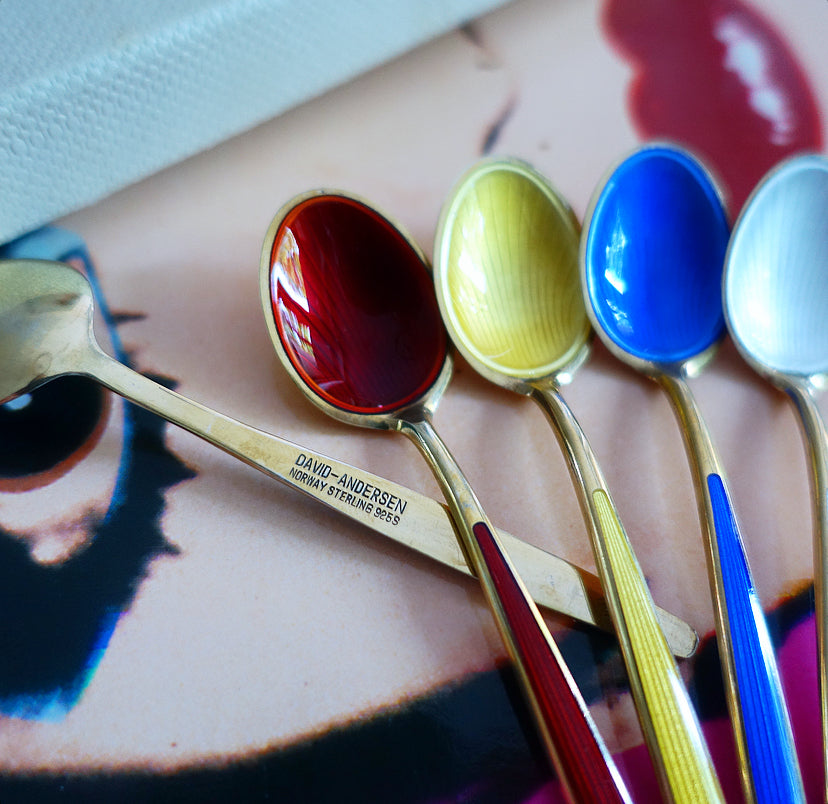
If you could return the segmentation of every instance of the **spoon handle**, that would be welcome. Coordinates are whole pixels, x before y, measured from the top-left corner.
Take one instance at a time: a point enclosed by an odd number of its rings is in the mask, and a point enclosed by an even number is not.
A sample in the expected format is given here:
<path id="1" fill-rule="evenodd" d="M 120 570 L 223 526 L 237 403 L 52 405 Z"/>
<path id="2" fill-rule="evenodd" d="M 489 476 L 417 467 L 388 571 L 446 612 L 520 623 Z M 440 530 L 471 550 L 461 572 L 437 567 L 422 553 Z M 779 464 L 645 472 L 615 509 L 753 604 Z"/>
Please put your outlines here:
<path id="1" fill-rule="evenodd" d="M 96 347 L 83 353 L 83 364 L 73 366 L 122 396 L 194 434 L 267 475 L 299 491 L 383 535 L 453 569 L 471 576 L 471 570 L 458 544 L 448 509 L 436 500 L 388 480 L 244 424 L 190 400 L 123 365 Z M 597 576 L 501 530 L 499 535 L 517 561 L 534 599 L 543 607 L 605 630 L 611 626 Z M 659 619 L 677 656 L 692 656 L 698 641 L 696 633 L 685 621 L 662 609 L 658 610 Z M 365 498 L 366 494 L 379 496 L 375 502 Z"/>
<path id="2" fill-rule="evenodd" d="M 790 383 L 784 387 L 797 409 L 809 458 L 814 524 L 814 579 L 818 653 L 823 765 L 825 772 L 825 785 L 823 789 L 823 800 L 828 801 L 828 585 L 825 580 L 828 569 L 828 430 L 813 396 L 813 386 Z"/>
<path id="3" fill-rule="evenodd" d="M 805 801 L 804 793 L 791 726 L 768 628 L 753 581 L 721 464 L 687 383 L 681 378 L 664 374 L 659 379 L 666 390 L 680 420 L 693 472 L 706 538 L 707 557 L 725 687 L 742 773 L 745 799 L 763 804 L 782 804 Z"/>
<path id="4" fill-rule="evenodd" d="M 643 732 L 666 800 L 688 804 L 724 801 L 723 794 L 700 726 L 682 678 L 656 619 L 653 602 L 644 577 L 606 486 L 605 480 L 585 434 L 560 393 L 553 387 L 534 390 L 533 396 L 551 421 L 564 451 L 587 524 L 597 565 L 610 612 L 617 632 Z"/>
<path id="5" fill-rule="evenodd" d="M 461 542 L 474 573 L 478 577 L 505 644 L 514 663 L 551 760 L 572 802 L 629 802 L 630 798 L 618 771 L 601 738 L 567 666 L 542 618 L 484 513 L 475 495 L 449 451 L 426 418 L 400 422 L 400 429 L 414 441 L 428 460 L 449 503 Z"/>

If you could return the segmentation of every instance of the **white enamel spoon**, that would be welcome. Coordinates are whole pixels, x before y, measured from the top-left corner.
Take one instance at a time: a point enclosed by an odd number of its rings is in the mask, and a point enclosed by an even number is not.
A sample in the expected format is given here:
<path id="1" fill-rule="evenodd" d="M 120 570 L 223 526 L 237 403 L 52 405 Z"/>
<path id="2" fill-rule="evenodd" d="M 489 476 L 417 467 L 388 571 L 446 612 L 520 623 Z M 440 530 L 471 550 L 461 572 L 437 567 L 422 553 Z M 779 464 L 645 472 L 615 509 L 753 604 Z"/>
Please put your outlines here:
<path id="1" fill-rule="evenodd" d="M 828 564 L 828 435 L 814 396 L 828 385 L 828 158 L 821 155 L 801 155 L 781 163 L 762 180 L 748 200 L 735 224 L 728 251 L 723 285 L 727 324 L 737 347 L 750 365 L 785 391 L 798 410 L 810 460 L 814 516 L 814 572 L 824 764 L 828 771 L 828 609 L 825 575 Z M 828 783 L 823 792 L 828 801 Z"/>

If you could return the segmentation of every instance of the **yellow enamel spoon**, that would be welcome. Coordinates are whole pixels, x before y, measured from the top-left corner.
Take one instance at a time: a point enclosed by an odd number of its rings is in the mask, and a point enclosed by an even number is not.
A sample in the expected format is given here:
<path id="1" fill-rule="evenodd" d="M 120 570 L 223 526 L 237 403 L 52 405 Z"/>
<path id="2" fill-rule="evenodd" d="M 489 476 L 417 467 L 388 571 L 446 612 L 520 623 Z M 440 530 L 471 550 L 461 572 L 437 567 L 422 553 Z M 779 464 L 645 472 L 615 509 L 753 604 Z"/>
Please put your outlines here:
<path id="1" fill-rule="evenodd" d="M 541 175 L 525 163 L 510 158 L 481 161 L 461 178 L 442 211 L 435 247 L 434 277 L 441 313 L 457 349 L 480 374 L 502 387 L 532 397 L 550 418 L 565 452 L 591 537 L 594 555 L 627 668 L 642 727 L 666 798 L 682 803 L 724 800 L 700 727 L 674 660 L 656 620 L 652 599 L 588 441 L 558 389 L 588 357 L 591 330 L 580 287 L 578 222 L 568 206 Z"/>

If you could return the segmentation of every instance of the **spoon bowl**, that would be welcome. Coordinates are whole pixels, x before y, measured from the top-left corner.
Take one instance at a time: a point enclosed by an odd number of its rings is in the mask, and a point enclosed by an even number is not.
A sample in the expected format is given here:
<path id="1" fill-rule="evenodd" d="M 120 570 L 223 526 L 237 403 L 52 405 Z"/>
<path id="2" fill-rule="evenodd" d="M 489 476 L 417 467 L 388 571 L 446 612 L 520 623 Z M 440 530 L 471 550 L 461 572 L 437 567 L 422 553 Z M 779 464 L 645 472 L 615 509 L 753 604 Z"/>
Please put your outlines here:
<path id="1" fill-rule="evenodd" d="M 397 429 L 397 412 L 417 403 L 432 410 L 451 377 L 452 361 L 427 272 L 422 270 L 424 257 L 413 241 L 400 237 L 395 227 L 361 201 L 342 195 L 310 193 L 293 200 L 275 219 L 265 241 L 273 245 L 261 277 L 267 324 L 284 367 L 312 401 L 330 415 L 348 423 L 383 429 Z"/>
<path id="2" fill-rule="evenodd" d="M 93 305 L 91 291 L 85 278 L 76 270 L 48 261 L 28 260 L 4 263 L 0 277 L 0 365 L 4 366 L 0 378 L 0 404 L 30 391 L 49 380 L 66 373 L 77 361 L 77 357 L 92 329 Z M 19 277 L 25 281 L 14 281 Z"/>
<path id="3" fill-rule="evenodd" d="M 775 382 L 787 385 L 792 381 L 805 380 L 818 387 L 824 387 L 828 381 L 828 328 L 826 321 L 828 298 L 828 160 L 822 155 L 803 155 L 785 161 L 767 175 L 745 205 L 734 229 L 727 256 L 724 290 L 728 328 L 740 352 L 755 369 Z"/>
<path id="4" fill-rule="evenodd" d="M 475 164 L 459 181 L 442 211 L 435 246 L 435 285 L 440 309 L 454 343 L 473 368 L 497 385 L 533 397 L 549 417 L 564 450 L 592 542 L 593 552 L 624 657 L 641 724 L 666 798 L 676 802 L 721 801 L 722 796 L 710 757 L 677 668 L 656 621 L 653 601 L 587 438 L 558 390 L 588 357 L 592 332 L 582 297 L 578 260 L 580 228 L 575 214 L 544 177 L 527 164 L 515 159 L 488 159 Z"/>
<path id="5" fill-rule="evenodd" d="M 479 162 L 459 181 L 441 215 L 435 251 L 437 297 L 444 320 L 456 346 L 477 371 L 496 384 L 527 395 L 544 380 L 565 383 L 588 356 L 592 330 L 582 301 L 577 265 L 580 225 L 570 207 L 534 169 L 516 160 L 493 159 Z"/>
<path id="6" fill-rule="evenodd" d="M 588 310 L 600 335 L 614 354 L 637 369 L 649 374 L 676 373 L 694 377 L 712 357 L 724 334 L 724 317 L 720 300 L 721 268 L 729 233 L 729 225 L 718 187 L 700 163 L 679 151 L 655 146 L 636 151 L 613 171 L 592 204 L 584 247 L 584 281 Z"/>
<path id="7" fill-rule="evenodd" d="M 828 433 L 815 399 L 818 392 L 828 386 L 828 327 L 826 321 L 828 298 L 828 161 L 823 155 L 805 154 L 783 161 L 764 178 L 747 201 L 735 225 L 727 255 L 724 283 L 724 298 L 728 327 L 739 350 L 751 366 L 786 392 L 797 410 L 808 450 L 813 506 L 814 534 L 814 582 L 817 626 L 823 765 L 828 780 L 828 592 L 824 578 L 828 567 Z M 822 795 L 828 801 L 828 781 Z"/>
<path id="8" fill-rule="evenodd" d="M 627 792 L 553 640 L 469 484 L 431 424 L 431 416 L 451 373 L 448 344 L 424 255 L 397 225 L 360 199 L 342 193 L 316 192 L 297 197 L 280 210 L 269 227 L 263 248 L 260 281 L 264 314 L 278 355 L 291 376 L 314 404 L 335 418 L 350 424 L 401 431 L 416 444 L 433 470 L 447 500 L 465 556 L 478 579 L 513 662 L 550 759 L 573 801 L 628 801 Z"/>
<path id="9" fill-rule="evenodd" d="M 745 800 L 772 803 L 805 801 L 789 718 L 768 629 L 755 589 L 722 466 L 687 382 L 710 360 L 725 330 L 720 284 L 730 229 L 721 194 L 713 177 L 698 159 L 683 149 L 665 143 L 642 147 L 614 166 L 591 200 L 581 251 L 583 285 L 588 311 L 601 339 L 618 358 L 655 379 L 668 394 L 683 430 L 703 522 L 708 569 L 727 697 L 740 763 Z"/>

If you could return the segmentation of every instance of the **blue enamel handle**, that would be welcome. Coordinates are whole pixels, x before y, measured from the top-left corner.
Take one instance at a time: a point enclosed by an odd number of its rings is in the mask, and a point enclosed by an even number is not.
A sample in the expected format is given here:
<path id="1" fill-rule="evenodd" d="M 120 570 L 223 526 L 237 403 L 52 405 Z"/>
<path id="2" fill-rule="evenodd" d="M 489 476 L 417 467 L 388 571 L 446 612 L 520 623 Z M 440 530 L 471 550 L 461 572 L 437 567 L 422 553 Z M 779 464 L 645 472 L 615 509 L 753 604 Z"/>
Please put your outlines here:
<path id="1" fill-rule="evenodd" d="M 719 475 L 711 474 L 706 478 L 716 532 L 727 616 L 731 635 L 733 660 L 742 707 L 745 735 L 757 801 L 766 804 L 785 804 L 789 802 L 805 802 L 804 794 L 793 742 L 792 733 L 767 625 L 753 582 L 738 527 L 724 483 Z"/>

